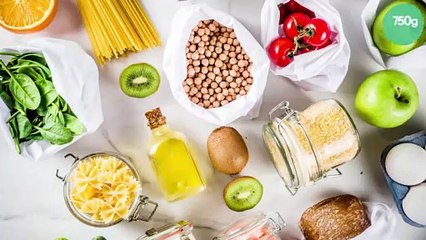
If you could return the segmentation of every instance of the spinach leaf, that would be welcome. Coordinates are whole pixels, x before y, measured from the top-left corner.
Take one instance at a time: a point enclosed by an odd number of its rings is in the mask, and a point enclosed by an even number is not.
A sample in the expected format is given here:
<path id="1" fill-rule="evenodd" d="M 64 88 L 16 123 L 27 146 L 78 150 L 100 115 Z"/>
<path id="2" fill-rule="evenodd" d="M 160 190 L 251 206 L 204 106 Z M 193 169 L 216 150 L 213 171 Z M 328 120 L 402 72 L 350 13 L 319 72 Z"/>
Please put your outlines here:
<path id="1" fill-rule="evenodd" d="M 7 91 L 7 88 L 1 84 L 0 85 L 0 96 L 4 102 L 8 107 L 9 109 L 13 109 L 14 104 L 14 100 L 13 99 L 9 94 Z"/>
<path id="2" fill-rule="evenodd" d="M 73 135 L 71 131 L 60 124 L 56 123 L 51 126 L 52 127 L 46 128 L 35 127 L 40 133 L 44 139 L 48 141 L 52 144 L 61 145 L 66 144 L 72 141 L 73 137 Z"/>
<path id="3" fill-rule="evenodd" d="M 19 59 L 26 59 L 30 60 L 35 61 L 43 65 L 47 65 L 47 63 L 44 57 L 41 53 L 28 52 L 28 53 L 21 54 L 19 57 Z"/>
<path id="4" fill-rule="evenodd" d="M 47 113 L 47 108 L 43 106 L 38 106 L 40 107 L 36 109 L 36 114 L 39 116 L 44 117 L 46 116 L 48 112 Z"/>
<path id="5" fill-rule="evenodd" d="M 16 72 L 19 73 L 23 73 L 29 76 L 34 80 L 36 81 L 39 80 L 45 80 L 44 76 L 43 76 L 33 69 L 29 67 L 19 67 Z"/>
<path id="6" fill-rule="evenodd" d="M 65 120 L 63 113 L 60 111 L 59 110 L 57 117 L 57 122 L 58 122 L 63 126 L 65 126 L 66 123 Z"/>
<path id="7" fill-rule="evenodd" d="M 24 115 L 26 114 L 26 110 L 24 106 L 22 106 L 19 102 L 15 101 L 14 104 L 13 109 L 17 110 L 19 112 Z"/>
<path id="8" fill-rule="evenodd" d="M 51 72 L 49 68 L 42 64 L 38 62 L 32 60 L 20 59 L 18 61 L 18 65 L 25 64 L 32 65 L 35 69 L 39 68 L 40 69 L 46 74 L 46 78 L 51 78 Z M 43 74 L 42 72 L 39 73 Z"/>
<path id="9" fill-rule="evenodd" d="M 57 99 L 59 95 L 54 87 L 53 83 L 44 79 L 39 79 L 35 81 L 35 83 L 41 95 L 41 100 L 40 107 L 46 107 L 48 106 Z"/>
<path id="10" fill-rule="evenodd" d="M 24 138 L 28 137 L 31 133 L 32 129 L 32 125 L 28 118 L 25 116 L 21 114 L 18 114 L 16 117 L 17 122 L 17 126 L 19 134 L 19 138 Z"/>
<path id="11" fill-rule="evenodd" d="M 55 124 L 56 122 L 53 115 L 51 114 L 47 114 L 43 119 L 43 125 L 44 123 L 43 127 L 45 128 L 49 128 Z"/>
<path id="12" fill-rule="evenodd" d="M 85 130 L 85 128 L 81 121 L 74 116 L 70 114 L 64 113 L 65 123 L 65 127 L 71 130 L 75 135 L 79 135 L 83 133 Z"/>
<path id="13" fill-rule="evenodd" d="M 20 146 L 19 137 L 18 128 L 16 119 L 15 117 L 9 121 L 9 130 L 11 134 L 14 141 L 16 150 L 17 150 L 18 154 L 21 154 L 21 150 Z"/>
<path id="14" fill-rule="evenodd" d="M 12 94 L 16 101 L 17 101 L 25 107 L 31 110 L 37 109 L 41 101 L 41 97 L 40 93 L 32 79 L 28 76 L 24 74 L 16 74 L 15 76 L 11 75 L 10 90 Z"/>

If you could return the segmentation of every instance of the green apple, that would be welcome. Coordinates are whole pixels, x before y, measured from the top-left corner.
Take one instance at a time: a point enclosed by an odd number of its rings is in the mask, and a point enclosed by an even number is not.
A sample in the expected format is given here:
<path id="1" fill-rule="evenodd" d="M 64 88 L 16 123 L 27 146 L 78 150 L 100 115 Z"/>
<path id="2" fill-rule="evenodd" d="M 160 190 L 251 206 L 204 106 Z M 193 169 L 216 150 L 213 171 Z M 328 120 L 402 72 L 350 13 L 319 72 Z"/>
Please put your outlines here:
<path id="1" fill-rule="evenodd" d="M 394 0 L 382 10 L 376 18 L 373 24 L 373 39 L 376 46 L 383 52 L 393 56 L 401 55 L 423 44 L 426 40 L 426 5 L 416 0 Z"/>
<path id="2" fill-rule="evenodd" d="M 406 74 L 396 70 L 382 70 L 367 77 L 358 89 L 355 99 L 355 106 L 357 114 L 368 123 L 377 127 L 384 128 L 392 128 L 400 126 L 410 119 L 415 113 L 419 104 L 419 94 L 415 82 Z"/>

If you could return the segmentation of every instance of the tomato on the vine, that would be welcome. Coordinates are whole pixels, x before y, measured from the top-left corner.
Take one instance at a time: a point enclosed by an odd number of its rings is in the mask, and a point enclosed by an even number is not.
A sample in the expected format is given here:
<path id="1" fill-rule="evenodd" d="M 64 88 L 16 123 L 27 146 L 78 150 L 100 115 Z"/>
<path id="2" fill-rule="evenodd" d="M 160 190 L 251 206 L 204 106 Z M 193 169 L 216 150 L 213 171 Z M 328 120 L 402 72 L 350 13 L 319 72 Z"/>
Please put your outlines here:
<path id="1" fill-rule="evenodd" d="M 309 23 L 310 19 L 311 18 L 307 15 L 303 13 L 293 13 L 288 16 L 284 21 L 283 26 L 283 30 L 286 36 L 292 39 L 295 37 L 299 36 L 299 34 L 303 32 L 304 28 L 305 25 Z"/>
<path id="2" fill-rule="evenodd" d="M 302 54 L 314 51 L 314 50 L 318 50 L 317 49 L 316 47 L 308 46 L 304 46 L 300 48 L 299 47 L 298 54 Z"/>
<path id="3" fill-rule="evenodd" d="M 330 38 L 331 34 L 331 30 L 329 25 L 325 20 L 318 18 L 314 18 L 309 21 L 309 23 L 305 25 L 305 36 L 303 37 L 303 41 L 308 44 L 315 47 L 320 47 L 327 43 L 327 42 Z"/>
<path id="4" fill-rule="evenodd" d="M 281 38 L 275 39 L 275 40 L 271 42 L 267 50 L 268 51 L 268 55 L 272 63 L 280 67 L 284 67 L 288 65 L 292 62 L 293 62 L 295 53 L 294 54 L 295 48 L 295 44 L 293 39 L 283 37 Z"/>

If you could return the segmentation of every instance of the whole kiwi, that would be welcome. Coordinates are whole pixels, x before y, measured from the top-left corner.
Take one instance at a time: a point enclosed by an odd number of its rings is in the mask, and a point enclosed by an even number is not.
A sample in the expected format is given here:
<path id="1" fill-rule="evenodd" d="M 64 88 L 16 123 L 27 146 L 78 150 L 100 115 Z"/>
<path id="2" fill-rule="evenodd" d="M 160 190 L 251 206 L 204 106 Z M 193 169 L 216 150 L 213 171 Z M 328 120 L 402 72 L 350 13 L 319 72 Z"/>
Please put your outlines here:
<path id="1" fill-rule="evenodd" d="M 218 171 L 230 175 L 239 174 L 247 164 L 249 157 L 248 149 L 246 144 L 243 138 L 237 130 L 231 127 L 221 127 L 214 130 L 210 135 L 208 139 L 207 144 L 208 154 L 214 168 Z"/>

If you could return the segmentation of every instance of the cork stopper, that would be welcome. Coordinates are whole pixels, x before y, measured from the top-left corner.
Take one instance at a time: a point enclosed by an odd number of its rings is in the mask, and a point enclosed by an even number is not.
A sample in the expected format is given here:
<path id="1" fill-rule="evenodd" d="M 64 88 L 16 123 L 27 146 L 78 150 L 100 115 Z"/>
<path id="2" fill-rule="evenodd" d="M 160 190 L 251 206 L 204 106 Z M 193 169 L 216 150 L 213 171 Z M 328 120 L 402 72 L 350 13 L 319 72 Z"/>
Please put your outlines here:
<path id="1" fill-rule="evenodd" d="M 159 127 L 164 125 L 167 123 L 166 119 L 167 118 L 162 115 L 160 108 L 155 108 L 150 111 L 146 112 L 145 115 L 148 121 L 148 125 L 151 129 L 152 130 Z"/>

